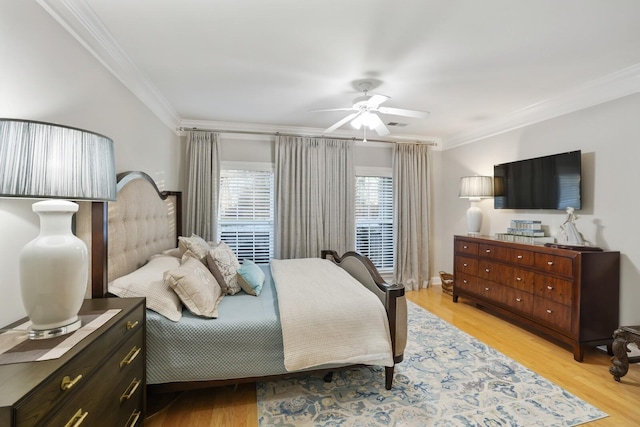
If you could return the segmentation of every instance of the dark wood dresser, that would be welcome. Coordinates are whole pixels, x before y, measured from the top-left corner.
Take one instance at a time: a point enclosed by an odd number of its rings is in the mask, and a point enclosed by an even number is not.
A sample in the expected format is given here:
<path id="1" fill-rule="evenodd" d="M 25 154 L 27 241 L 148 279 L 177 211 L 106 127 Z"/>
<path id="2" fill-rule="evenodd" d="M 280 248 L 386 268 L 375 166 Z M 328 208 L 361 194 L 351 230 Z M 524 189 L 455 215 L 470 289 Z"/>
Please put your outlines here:
<path id="1" fill-rule="evenodd" d="M 0 366 L 0 426 L 140 426 L 144 423 L 146 374 L 145 363 L 145 303 L 143 298 L 106 298 L 85 300 L 80 314 L 110 309 L 120 309 L 121 311 L 57 359 L 35 362 L 17 363 Z"/>
<path id="2" fill-rule="evenodd" d="M 583 251 L 507 242 L 486 238 L 454 236 L 454 278 L 453 301 L 457 302 L 459 297 L 465 297 L 536 332 L 572 346 L 575 361 L 583 361 L 583 345 L 611 345 L 613 331 L 619 327 L 619 291 L 620 257 L 619 252 L 603 251 Z"/>

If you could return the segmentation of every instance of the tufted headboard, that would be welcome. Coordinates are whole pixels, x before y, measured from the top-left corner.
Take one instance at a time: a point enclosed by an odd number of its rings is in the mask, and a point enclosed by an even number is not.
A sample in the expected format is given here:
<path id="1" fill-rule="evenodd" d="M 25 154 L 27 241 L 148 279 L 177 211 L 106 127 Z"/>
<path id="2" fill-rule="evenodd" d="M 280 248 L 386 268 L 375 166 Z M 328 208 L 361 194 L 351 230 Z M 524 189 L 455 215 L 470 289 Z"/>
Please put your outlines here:
<path id="1" fill-rule="evenodd" d="M 103 203 L 93 203 L 92 214 L 92 297 L 106 297 L 108 283 L 135 270 L 146 263 L 152 255 L 177 246 L 177 239 L 181 232 L 181 192 L 160 192 L 152 178 L 143 172 L 125 172 L 117 175 L 117 201 L 111 202 L 105 207 Z"/>

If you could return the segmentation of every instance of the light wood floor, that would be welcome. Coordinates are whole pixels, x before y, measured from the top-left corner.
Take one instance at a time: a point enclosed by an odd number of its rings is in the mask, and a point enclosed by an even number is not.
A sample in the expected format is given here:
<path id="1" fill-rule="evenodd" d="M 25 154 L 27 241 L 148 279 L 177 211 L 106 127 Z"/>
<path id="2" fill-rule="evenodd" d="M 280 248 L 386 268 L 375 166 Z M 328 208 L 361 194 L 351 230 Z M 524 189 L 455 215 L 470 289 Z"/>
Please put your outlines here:
<path id="1" fill-rule="evenodd" d="M 586 424 L 590 427 L 617 426 L 640 426 L 640 364 L 631 365 L 629 372 L 618 384 L 609 373 L 610 358 L 606 353 L 596 349 L 586 349 L 583 363 L 575 362 L 569 348 L 555 344 L 480 309 L 461 298 L 459 303 L 453 304 L 450 296 L 442 294 L 439 285 L 425 290 L 409 292 L 407 298 L 508 356 L 575 395 L 592 404 L 610 415 L 606 418 Z M 257 410 L 254 383 L 236 387 L 231 386 L 187 392 L 180 395 L 166 409 L 147 418 L 145 427 L 170 427 L 179 426 L 200 427 L 243 426 L 257 427 Z M 150 397 L 149 404 L 153 405 L 155 397 Z"/>

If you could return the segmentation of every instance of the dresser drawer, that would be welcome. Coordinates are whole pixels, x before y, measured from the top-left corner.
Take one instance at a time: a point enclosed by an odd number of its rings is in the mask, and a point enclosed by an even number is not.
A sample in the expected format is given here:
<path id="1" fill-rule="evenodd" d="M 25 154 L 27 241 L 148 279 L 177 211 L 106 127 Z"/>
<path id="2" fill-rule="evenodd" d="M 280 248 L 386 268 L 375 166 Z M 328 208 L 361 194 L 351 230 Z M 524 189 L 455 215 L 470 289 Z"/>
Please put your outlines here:
<path id="1" fill-rule="evenodd" d="M 544 253 L 535 253 L 535 267 L 544 272 L 548 272 L 570 277 L 573 275 L 573 260 L 567 257 L 557 256 Z"/>
<path id="2" fill-rule="evenodd" d="M 505 291 L 505 299 L 504 303 L 522 313 L 531 314 L 533 310 L 533 304 L 534 298 L 533 294 L 518 289 L 510 288 Z"/>
<path id="3" fill-rule="evenodd" d="M 569 332 L 571 331 L 571 311 L 570 307 L 558 303 L 547 299 L 546 298 L 536 297 L 534 303 L 533 315 L 538 318 L 562 330 Z"/>
<path id="4" fill-rule="evenodd" d="M 509 282 L 509 286 L 520 290 L 529 292 L 533 294 L 534 288 L 534 284 L 535 272 L 518 268 L 512 268 L 512 275 Z"/>
<path id="5" fill-rule="evenodd" d="M 561 304 L 567 305 L 571 305 L 572 299 L 572 282 L 554 277 L 540 275 L 535 278 L 535 294 Z"/>
<path id="6" fill-rule="evenodd" d="M 54 426 L 65 426 L 70 420 L 84 417 L 84 421 L 78 425 L 95 426 L 117 426 L 124 425 L 120 419 L 124 417 L 121 407 L 124 403 L 128 406 L 134 405 L 142 410 L 142 388 L 144 384 L 143 376 L 145 365 L 142 345 L 143 333 L 140 329 L 135 335 L 117 349 L 101 368 L 78 390 L 78 394 L 70 401 L 62 405 L 52 418 L 48 419 L 46 424 Z M 132 395 L 121 402 L 121 398 L 127 391 Z M 131 348 L 139 348 L 140 350 L 134 358 Z M 138 386 L 129 387 L 134 379 L 139 380 Z M 130 361 L 120 367 L 122 361 Z"/>
<path id="7" fill-rule="evenodd" d="M 475 256 L 479 255 L 478 254 L 478 244 L 476 243 L 464 241 L 457 241 L 456 239 L 455 244 L 455 252 L 463 254 L 467 254 Z"/>
<path id="8" fill-rule="evenodd" d="M 132 336 L 137 329 L 143 324 L 144 308 L 141 304 L 138 309 L 131 312 L 122 318 L 112 327 L 104 333 L 100 340 L 96 341 L 84 351 L 60 369 L 52 374 L 39 388 L 16 405 L 15 419 L 16 425 L 22 427 L 33 426 L 45 418 L 50 410 L 58 406 L 62 400 L 68 398 L 86 383 L 88 378 L 99 368 L 106 355 L 112 352 L 114 347 L 118 345 L 128 335 Z M 136 324 L 133 328 L 126 326 Z M 100 329 L 108 326 L 104 325 Z"/>
<path id="9" fill-rule="evenodd" d="M 457 273 L 454 277 L 454 290 L 464 290 L 472 292 L 475 290 L 478 282 L 478 278 L 474 276 L 463 273 Z"/>
<path id="10" fill-rule="evenodd" d="M 477 275 L 478 265 L 478 260 L 473 258 L 465 257 L 461 256 L 456 258 L 455 263 L 455 274 L 461 273 L 473 275 Z"/>
<path id="11" fill-rule="evenodd" d="M 478 252 L 478 256 L 480 257 L 498 260 L 502 259 L 506 256 L 505 252 L 509 249 L 489 244 L 479 244 Z"/>
<path id="12" fill-rule="evenodd" d="M 477 274 L 479 278 L 486 280 L 491 281 L 502 284 L 508 284 L 510 281 L 512 274 L 513 276 L 512 268 L 503 264 L 490 261 L 483 260 L 479 260 Z"/>

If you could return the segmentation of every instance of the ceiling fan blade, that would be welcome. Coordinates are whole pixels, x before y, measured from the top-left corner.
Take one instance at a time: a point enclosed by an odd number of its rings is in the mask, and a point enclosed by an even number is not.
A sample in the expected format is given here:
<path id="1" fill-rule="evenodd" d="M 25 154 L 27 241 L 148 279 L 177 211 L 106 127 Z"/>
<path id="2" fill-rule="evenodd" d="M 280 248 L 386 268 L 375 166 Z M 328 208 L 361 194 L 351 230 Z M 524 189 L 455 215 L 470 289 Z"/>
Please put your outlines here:
<path id="1" fill-rule="evenodd" d="M 386 114 L 402 116 L 418 118 L 426 118 L 429 116 L 429 112 L 414 110 L 402 109 L 398 108 L 386 107 L 380 107 L 376 110 L 381 113 Z"/>
<path id="2" fill-rule="evenodd" d="M 373 127 L 379 136 L 384 136 L 390 134 L 389 130 L 382 121 L 378 115 L 371 113 L 370 119 L 373 126 Z"/>
<path id="3" fill-rule="evenodd" d="M 356 117 L 360 114 L 360 112 L 356 112 L 349 115 L 337 122 L 333 125 L 325 130 L 324 132 L 326 133 L 330 133 L 334 131 L 343 125 Z"/>
<path id="4" fill-rule="evenodd" d="M 372 106 L 378 107 L 381 104 L 389 99 L 390 97 L 384 95 L 376 94 L 375 94 L 367 101 L 367 105 Z"/>

